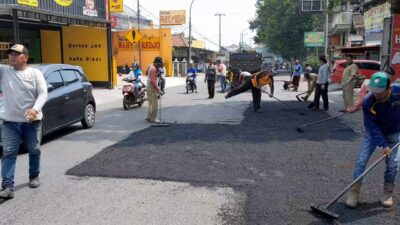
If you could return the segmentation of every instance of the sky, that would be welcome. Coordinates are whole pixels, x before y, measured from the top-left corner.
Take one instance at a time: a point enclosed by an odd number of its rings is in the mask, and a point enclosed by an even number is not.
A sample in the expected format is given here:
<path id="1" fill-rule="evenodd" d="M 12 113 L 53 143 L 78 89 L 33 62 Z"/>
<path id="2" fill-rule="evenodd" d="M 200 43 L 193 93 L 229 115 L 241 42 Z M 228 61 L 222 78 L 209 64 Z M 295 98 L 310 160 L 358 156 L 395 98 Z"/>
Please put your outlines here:
<path id="1" fill-rule="evenodd" d="M 221 46 L 228 46 L 232 44 L 239 44 L 241 35 L 243 33 L 243 42 L 254 46 L 253 38 L 256 34 L 249 29 L 249 23 L 255 16 L 256 6 L 255 8 L 256 0 L 243 0 L 239 1 L 229 0 L 194 0 L 192 8 L 192 35 L 194 39 L 205 41 L 205 48 L 213 50 L 218 50 L 219 38 L 219 17 L 214 15 L 217 13 L 226 14 L 221 19 Z M 173 33 L 185 32 L 185 36 L 188 37 L 189 31 L 189 11 L 191 0 L 139 0 L 141 7 L 141 15 L 148 19 L 152 19 L 157 26 L 159 23 L 159 10 L 179 10 L 186 9 L 186 25 L 170 27 L 173 28 Z M 125 0 L 124 4 L 135 10 L 137 9 L 137 0 Z"/>

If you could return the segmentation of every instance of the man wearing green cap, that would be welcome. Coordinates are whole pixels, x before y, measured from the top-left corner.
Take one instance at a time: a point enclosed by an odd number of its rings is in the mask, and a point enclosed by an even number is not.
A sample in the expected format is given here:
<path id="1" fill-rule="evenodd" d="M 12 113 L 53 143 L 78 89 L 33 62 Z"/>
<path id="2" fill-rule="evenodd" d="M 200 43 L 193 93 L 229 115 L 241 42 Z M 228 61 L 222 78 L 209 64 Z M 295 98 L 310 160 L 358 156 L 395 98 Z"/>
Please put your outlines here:
<path id="1" fill-rule="evenodd" d="M 390 80 L 388 76 L 385 72 L 377 72 L 372 76 L 368 87 L 370 92 L 365 98 L 362 105 L 363 109 L 365 132 L 358 159 L 356 163 L 353 175 L 353 180 L 364 172 L 369 159 L 377 147 L 381 149 L 383 154 L 387 155 L 386 162 L 386 168 L 384 176 L 384 187 L 383 196 L 380 203 L 385 207 L 393 207 L 393 201 L 392 196 L 394 187 L 395 179 L 397 173 L 398 147 L 391 152 L 391 147 L 400 142 L 400 86 L 395 85 L 391 86 Z M 350 192 L 346 201 L 346 207 L 355 208 L 359 201 L 359 196 L 362 183 L 361 180 L 352 187 Z"/>

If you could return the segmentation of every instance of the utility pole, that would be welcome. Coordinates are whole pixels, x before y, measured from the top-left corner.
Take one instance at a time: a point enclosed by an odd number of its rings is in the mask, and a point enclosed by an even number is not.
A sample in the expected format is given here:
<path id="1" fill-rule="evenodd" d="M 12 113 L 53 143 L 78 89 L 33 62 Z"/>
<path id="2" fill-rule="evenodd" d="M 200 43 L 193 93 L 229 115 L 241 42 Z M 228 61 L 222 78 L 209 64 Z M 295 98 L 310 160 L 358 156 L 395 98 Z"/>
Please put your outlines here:
<path id="1" fill-rule="evenodd" d="M 192 39 L 191 30 L 192 26 L 191 21 L 191 13 L 192 7 L 194 0 L 192 0 L 190 5 L 189 16 L 189 43 L 188 58 L 188 63 L 191 63 L 191 53 Z"/>
<path id="2" fill-rule="evenodd" d="M 221 13 L 217 13 L 214 15 L 219 17 L 219 52 L 220 54 L 222 49 L 221 46 L 221 16 L 225 16 L 226 15 Z"/>
<path id="3" fill-rule="evenodd" d="M 137 0 L 137 14 L 138 28 L 138 32 L 140 32 L 140 5 L 139 0 Z M 141 61 L 141 54 L 140 41 L 137 43 L 138 47 L 137 45 L 139 52 L 139 65 L 142 66 Z"/>
<path id="4" fill-rule="evenodd" d="M 326 58 L 328 59 L 328 31 L 329 27 L 328 29 L 329 23 L 328 24 L 329 16 L 328 10 L 329 6 L 329 0 L 326 0 L 326 10 L 325 14 L 326 12 L 325 27 L 325 46 L 324 53 Z M 328 61 L 329 63 L 329 60 Z"/>

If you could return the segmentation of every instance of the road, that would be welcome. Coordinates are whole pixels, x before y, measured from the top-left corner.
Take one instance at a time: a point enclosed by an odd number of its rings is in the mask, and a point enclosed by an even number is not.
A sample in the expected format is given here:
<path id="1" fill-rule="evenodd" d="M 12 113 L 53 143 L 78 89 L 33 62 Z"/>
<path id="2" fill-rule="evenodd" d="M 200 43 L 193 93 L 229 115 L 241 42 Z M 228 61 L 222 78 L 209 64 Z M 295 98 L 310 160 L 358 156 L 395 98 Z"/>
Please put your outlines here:
<path id="1" fill-rule="evenodd" d="M 361 113 L 357 113 L 307 129 L 304 134 L 295 131 L 297 125 L 336 115 L 341 103 L 340 92 L 331 92 L 331 111 L 309 112 L 304 117 L 296 111 L 263 94 L 262 114 L 251 112 L 251 92 L 226 100 L 218 92 L 213 100 L 207 99 L 206 86 L 199 81 L 199 93 L 186 94 L 183 86 L 169 88 L 162 99 L 164 120 L 171 123 L 171 127 L 163 128 L 150 127 L 144 120 L 146 107 L 123 111 L 121 101 L 113 101 L 99 106 L 95 128 L 83 131 L 78 124 L 49 137 L 42 147 L 42 187 L 34 190 L 27 188 L 27 155 L 20 155 L 18 159 L 16 178 L 17 189 L 15 198 L 0 205 L 1 224 L 399 224 L 399 209 L 388 210 L 381 208 L 377 202 L 381 195 L 383 169 L 382 165 L 368 177 L 363 188 L 362 203 L 358 210 L 345 209 L 342 198 L 334 209 L 341 216 L 339 221 L 328 221 L 309 212 L 309 204 L 327 202 L 351 181 L 351 175 L 362 134 Z M 275 96 L 296 107 L 305 108 L 306 103 L 295 101 L 294 92 L 282 91 L 278 80 Z"/>

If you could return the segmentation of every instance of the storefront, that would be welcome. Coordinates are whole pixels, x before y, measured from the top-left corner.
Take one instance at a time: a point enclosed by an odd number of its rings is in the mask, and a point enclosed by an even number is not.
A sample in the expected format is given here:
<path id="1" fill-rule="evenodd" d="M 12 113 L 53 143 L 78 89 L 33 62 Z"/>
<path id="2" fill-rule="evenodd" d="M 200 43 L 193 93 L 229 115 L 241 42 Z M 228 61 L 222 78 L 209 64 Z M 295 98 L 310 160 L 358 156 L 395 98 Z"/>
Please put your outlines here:
<path id="1" fill-rule="evenodd" d="M 106 87 L 112 87 L 112 80 L 111 29 L 111 25 L 107 20 L 107 8 L 105 0 L 4 0 L 0 5 L 0 63 L 4 64 L 8 64 L 8 57 L 5 51 L 14 43 L 20 43 L 25 45 L 29 50 L 30 54 L 29 63 L 63 63 L 81 66 L 84 70 L 89 80 L 95 85 Z"/>

